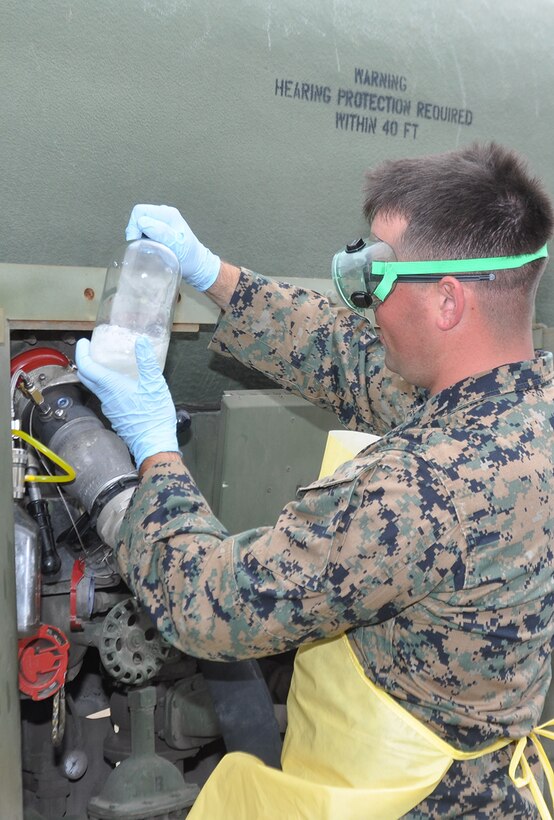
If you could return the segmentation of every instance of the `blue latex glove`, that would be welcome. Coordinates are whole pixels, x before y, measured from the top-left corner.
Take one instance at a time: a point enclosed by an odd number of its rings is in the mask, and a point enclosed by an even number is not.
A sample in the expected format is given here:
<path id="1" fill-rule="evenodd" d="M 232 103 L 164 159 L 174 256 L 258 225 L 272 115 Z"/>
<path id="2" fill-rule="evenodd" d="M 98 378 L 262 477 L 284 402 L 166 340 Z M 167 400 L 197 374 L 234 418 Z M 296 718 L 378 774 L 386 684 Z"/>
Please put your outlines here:
<path id="1" fill-rule="evenodd" d="M 139 337 L 135 349 L 139 377 L 137 381 L 97 363 L 90 357 L 90 343 L 88 339 L 80 339 L 76 346 L 76 361 L 80 381 L 101 400 L 102 411 L 115 430 L 128 446 L 138 468 L 146 457 L 162 452 L 179 452 L 176 431 L 176 414 L 174 404 L 150 342 L 144 337 Z"/>
<path id="2" fill-rule="evenodd" d="M 177 209 L 166 205 L 137 204 L 133 209 L 125 232 L 127 240 L 139 239 L 143 234 L 167 246 L 175 253 L 179 260 L 181 274 L 184 280 L 200 291 L 204 291 L 211 287 L 219 273 L 221 259 L 201 244 Z"/>

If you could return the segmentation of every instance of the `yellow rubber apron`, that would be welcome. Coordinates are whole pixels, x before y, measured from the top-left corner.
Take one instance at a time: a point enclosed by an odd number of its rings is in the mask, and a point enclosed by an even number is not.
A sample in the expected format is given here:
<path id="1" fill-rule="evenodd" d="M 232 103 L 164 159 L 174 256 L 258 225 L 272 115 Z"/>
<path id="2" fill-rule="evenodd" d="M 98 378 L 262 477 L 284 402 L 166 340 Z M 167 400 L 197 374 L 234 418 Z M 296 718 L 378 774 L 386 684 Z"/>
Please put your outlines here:
<path id="1" fill-rule="evenodd" d="M 287 704 L 288 724 L 282 758 L 283 772 L 270 768 L 253 756 L 241 753 L 226 755 L 206 783 L 188 817 L 193 820 L 365 820 L 372 817 L 384 820 L 399 818 L 432 793 L 454 760 L 475 759 L 512 744 L 514 748 L 509 773 L 517 788 L 528 786 L 544 820 L 552 820 L 546 804 L 524 754 L 527 738 L 516 741 L 502 739 L 476 752 L 460 752 L 444 741 L 367 678 L 346 636 L 321 641 L 303 648 L 297 653 L 292 684 Z M 554 739 L 554 732 L 547 730 L 553 720 L 530 733 L 528 737 L 536 747 L 552 793 L 554 786 L 554 773 L 537 735 Z M 515 775 L 520 766 L 522 776 Z"/>
<path id="2" fill-rule="evenodd" d="M 538 735 L 554 740 L 553 721 L 544 724 L 516 742 L 502 739 L 476 752 L 460 752 L 440 738 L 367 677 L 345 635 L 304 646 L 297 652 L 292 683 L 287 703 L 288 725 L 282 757 L 283 772 L 269 767 L 251 755 L 236 753 L 227 754 L 209 778 L 188 816 L 189 820 L 379 820 L 397 820 L 432 793 L 454 760 L 475 759 L 512 744 L 514 749 L 509 770 L 510 777 L 517 788 L 529 787 L 543 820 L 553 820 L 524 754 L 528 739 L 535 745 L 551 792 L 554 797 L 554 774 Z M 320 475 L 329 475 L 344 461 L 352 457 L 376 437 L 349 431 L 330 431 Z"/>

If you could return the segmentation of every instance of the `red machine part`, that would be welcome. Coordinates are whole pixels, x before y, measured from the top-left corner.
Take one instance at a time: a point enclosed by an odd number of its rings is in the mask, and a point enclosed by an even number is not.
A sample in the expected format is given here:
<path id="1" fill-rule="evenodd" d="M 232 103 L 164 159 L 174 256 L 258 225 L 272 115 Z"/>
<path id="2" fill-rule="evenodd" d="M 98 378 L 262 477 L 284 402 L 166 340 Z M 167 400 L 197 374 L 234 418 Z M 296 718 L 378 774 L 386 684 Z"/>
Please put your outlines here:
<path id="1" fill-rule="evenodd" d="M 70 590 L 70 631 L 82 631 L 83 629 L 81 621 L 78 614 L 77 587 L 83 581 L 85 569 L 85 563 L 83 558 L 75 560 L 72 571 Z"/>
<path id="2" fill-rule="evenodd" d="M 19 640 L 18 645 L 19 675 L 19 688 L 21 692 L 35 701 L 41 701 L 54 695 L 64 685 L 68 663 L 69 643 L 63 632 L 53 625 L 42 624 L 35 635 Z"/>
<path id="3" fill-rule="evenodd" d="M 61 352 L 55 348 L 44 347 L 22 352 L 11 359 L 11 376 L 19 369 L 23 369 L 26 373 L 49 365 L 58 365 L 66 368 L 69 364 L 69 359 Z"/>

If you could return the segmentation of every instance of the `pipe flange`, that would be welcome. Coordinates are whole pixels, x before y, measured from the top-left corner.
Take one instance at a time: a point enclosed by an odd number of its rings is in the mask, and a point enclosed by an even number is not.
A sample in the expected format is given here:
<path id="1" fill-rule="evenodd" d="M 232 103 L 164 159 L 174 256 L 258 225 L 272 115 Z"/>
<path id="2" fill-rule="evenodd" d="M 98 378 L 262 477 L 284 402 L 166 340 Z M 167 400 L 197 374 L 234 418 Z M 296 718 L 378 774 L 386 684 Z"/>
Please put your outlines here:
<path id="1" fill-rule="evenodd" d="M 101 660 L 104 667 L 113 678 L 126 685 L 139 685 L 152 678 L 158 673 L 164 663 L 177 657 L 178 653 L 162 636 L 155 628 L 146 612 L 140 608 L 135 598 L 130 598 L 120 602 L 112 608 L 105 618 L 100 639 L 99 650 Z"/>

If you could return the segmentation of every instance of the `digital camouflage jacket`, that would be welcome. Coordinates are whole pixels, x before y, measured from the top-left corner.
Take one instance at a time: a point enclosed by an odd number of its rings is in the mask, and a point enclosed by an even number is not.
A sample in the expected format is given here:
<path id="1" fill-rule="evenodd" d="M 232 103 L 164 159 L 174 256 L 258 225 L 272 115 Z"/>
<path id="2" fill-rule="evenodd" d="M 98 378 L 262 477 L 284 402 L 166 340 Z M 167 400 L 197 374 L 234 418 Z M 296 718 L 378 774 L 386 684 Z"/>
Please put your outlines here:
<path id="1" fill-rule="evenodd" d="M 123 574 L 166 638 L 190 655 L 224 660 L 265 656 L 293 648 L 306 641 L 350 630 L 351 641 L 368 675 L 440 736 L 462 749 L 472 749 L 500 736 L 521 737 L 539 722 L 550 679 L 550 653 L 554 624 L 553 522 L 554 398 L 552 353 L 539 354 L 533 361 L 511 364 L 475 376 L 429 397 L 386 369 L 382 347 L 366 321 L 348 311 L 332 308 L 324 297 L 243 271 L 238 288 L 212 339 L 213 348 L 265 373 L 280 385 L 334 411 L 345 427 L 379 434 L 383 437 L 331 476 L 306 486 L 283 510 L 275 526 L 229 535 L 212 513 L 186 468 L 161 461 L 145 474 L 133 498 L 122 529 L 118 558 Z M 489 757 L 453 765 L 439 788 L 409 817 L 534 817 L 525 789 L 518 792 L 507 778 L 510 747 Z"/>

